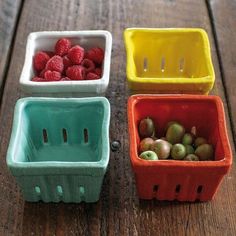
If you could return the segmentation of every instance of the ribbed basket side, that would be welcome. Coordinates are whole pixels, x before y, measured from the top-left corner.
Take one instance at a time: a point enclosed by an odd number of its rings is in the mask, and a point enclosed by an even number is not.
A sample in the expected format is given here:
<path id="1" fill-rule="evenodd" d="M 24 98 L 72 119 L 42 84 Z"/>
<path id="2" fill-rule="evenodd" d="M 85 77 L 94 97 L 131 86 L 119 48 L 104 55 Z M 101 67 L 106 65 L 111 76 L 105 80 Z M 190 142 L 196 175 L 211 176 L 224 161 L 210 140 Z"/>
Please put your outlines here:
<path id="1" fill-rule="evenodd" d="M 154 84 L 146 82 L 147 83 L 142 83 L 134 81 L 132 81 L 128 82 L 129 92 L 131 95 L 140 94 L 203 94 L 207 95 L 210 91 L 213 86 L 213 82 L 211 83 L 202 83 L 202 84 L 194 82 L 190 83 L 182 83 L 180 84 L 176 82 L 169 83 L 164 80 L 162 81 L 164 82 Z"/>
<path id="2" fill-rule="evenodd" d="M 25 200 L 31 202 L 36 202 L 41 200 L 44 202 L 61 202 L 59 201 L 67 202 L 71 202 L 78 203 L 83 201 L 86 202 L 95 202 L 99 200 L 103 179 L 104 176 L 87 176 L 69 175 L 71 176 L 63 175 L 59 175 L 57 176 L 23 176 L 17 177 L 17 181 L 21 188 Z"/>
<path id="3" fill-rule="evenodd" d="M 144 199 L 151 199 L 155 198 L 159 200 L 168 200 L 170 201 L 175 200 L 184 201 L 188 201 L 192 202 L 198 200 L 203 201 L 207 201 L 211 200 L 214 196 L 222 180 L 224 175 L 203 175 L 199 173 L 199 175 L 187 174 L 181 173 L 179 176 L 171 174 L 162 174 L 158 176 L 152 176 L 149 174 L 143 174 L 137 173 L 135 176 L 136 181 L 136 185 L 139 198 Z"/>

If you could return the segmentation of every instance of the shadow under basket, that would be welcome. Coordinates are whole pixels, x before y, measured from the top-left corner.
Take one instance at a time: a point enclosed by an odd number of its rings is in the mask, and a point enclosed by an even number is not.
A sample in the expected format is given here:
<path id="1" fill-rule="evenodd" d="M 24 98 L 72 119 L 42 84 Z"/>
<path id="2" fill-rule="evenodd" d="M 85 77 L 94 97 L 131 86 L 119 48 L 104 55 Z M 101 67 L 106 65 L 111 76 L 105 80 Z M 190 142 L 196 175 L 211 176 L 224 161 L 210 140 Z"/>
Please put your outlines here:
<path id="1" fill-rule="evenodd" d="M 15 109 L 12 133 L 7 155 L 7 165 L 20 186 L 26 201 L 35 202 L 41 200 L 45 202 L 79 202 L 83 201 L 88 202 L 98 202 L 103 180 L 109 160 L 109 133 L 110 111 L 110 104 L 106 98 L 70 98 L 66 99 L 60 98 L 26 98 L 18 100 Z"/>
<path id="2" fill-rule="evenodd" d="M 132 94 L 137 93 L 153 93 L 208 94 L 214 84 L 215 77 L 211 57 L 210 46 L 207 34 L 204 30 L 200 29 L 189 28 L 161 28 L 157 29 L 153 28 L 129 28 L 124 31 L 124 38 L 127 56 L 127 64 L 126 69 L 128 86 Z"/>
<path id="3" fill-rule="evenodd" d="M 228 172 L 232 162 L 232 154 L 227 134 L 223 106 L 220 97 L 215 96 L 195 95 L 173 95 L 169 96 L 153 95 L 134 95 L 129 98 L 128 103 L 128 116 L 130 144 L 130 157 L 133 170 L 135 175 L 137 190 L 139 198 L 144 199 L 172 200 L 187 201 L 193 202 L 197 200 L 204 201 L 211 200 L 216 192 L 224 176 Z M 156 127 L 158 138 L 165 136 L 165 132 L 164 128 L 169 121 L 177 121 L 181 123 L 188 132 L 192 126 L 196 126 L 198 136 L 204 137 L 214 146 L 214 160 L 208 161 L 203 161 L 165 160 L 149 161 L 138 158 L 138 148 L 140 141 L 138 130 L 138 125 L 141 119 L 148 117 L 152 118 Z"/>

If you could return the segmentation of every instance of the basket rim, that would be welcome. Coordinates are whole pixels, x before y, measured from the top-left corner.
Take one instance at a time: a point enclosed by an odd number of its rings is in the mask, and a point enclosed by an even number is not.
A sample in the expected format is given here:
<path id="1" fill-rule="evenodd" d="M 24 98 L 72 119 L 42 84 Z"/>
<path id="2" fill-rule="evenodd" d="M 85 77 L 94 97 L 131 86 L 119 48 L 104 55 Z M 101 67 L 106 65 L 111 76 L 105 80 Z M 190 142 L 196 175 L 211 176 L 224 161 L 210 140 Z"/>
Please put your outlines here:
<path id="1" fill-rule="evenodd" d="M 201 169 L 205 168 L 208 169 L 217 168 L 222 169 L 223 172 L 227 172 L 232 164 L 232 153 L 227 133 L 223 104 L 219 96 L 211 95 L 185 95 L 187 94 L 169 95 L 140 94 L 136 95 L 132 95 L 128 100 L 127 114 L 128 116 L 128 124 L 130 147 L 130 157 L 131 163 L 135 171 L 142 171 L 146 168 L 150 170 L 150 168 L 162 167 L 175 168 L 194 169 L 198 168 Z M 135 132 L 134 115 L 133 111 L 135 104 L 139 101 L 144 99 L 153 100 L 163 100 L 161 99 L 170 100 L 180 100 L 184 101 L 197 100 L 195 101 L 201 100 L 212 101 L 216 106 L 217 111 L 218 115 L 219 131 L 219 135 L 221 136 L 221 140 L 223 144 L 224 154 L 224 158 L 220 160 L 195 162 L 172 160 L 163 160 L 153 161 L 143 160 L 138 157 L 137 152 L 137 146 L 136 139 L 137 133 Z"/>
<path id="2" fill-rule="evenodd" d="M 109 145 L 109 135 L 110 113 L 110 104 L 106 97 L 101 97 L 77 98 L 54 98 L 32 97 L 28 97 L 26 98 L 22 98 L 18 100 L 15 106 L 13 122 L 11 135 L 7 153 L 7 165 L 10 169 L 14 170 L 21 169 L 25 169 L 26 171 L 30 168 L 36 170 L 38 169 L 43 170 L 49 170 L 48 173 L 57 173 L 59 169 L 63 169 L 63 173 L 67 173 L 71 174 L 77 171 L 78 174 L 78 169 L 94 168 L 103 170 L 106 169 L 109 161 L 109 156 L 110 152 Z M 105 130 L 105 134 L 102 139 L 102 149 L 101 158 L 99 161 L 89 162 L 69 162 L 51 161 L 29 162 L 24 162 L 18 161 L 16 155 L 15 150 L 19 142 L 18 135 L 19 137 L 20 127 L 18 124 L 22 121 L 22 113 L 27 104 L 34 102 L 41 103 L 52 102 L 56 104 L 65 103 L 79 103 L 77 104 L 87 103 L 100 102 L 104 109 L 102 124 L 102 129 Z"/>

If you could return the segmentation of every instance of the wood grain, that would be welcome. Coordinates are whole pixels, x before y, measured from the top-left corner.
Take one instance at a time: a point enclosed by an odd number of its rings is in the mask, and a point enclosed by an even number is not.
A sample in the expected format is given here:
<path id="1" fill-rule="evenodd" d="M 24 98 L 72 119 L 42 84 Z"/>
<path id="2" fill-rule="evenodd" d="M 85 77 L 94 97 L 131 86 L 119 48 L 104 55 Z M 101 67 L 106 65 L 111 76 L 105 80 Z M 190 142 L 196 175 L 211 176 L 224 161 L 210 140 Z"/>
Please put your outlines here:
<path id="1" fill-rule="evenodd" d="M 230 115 L 232 120 L 233 130 L 235 142 L 236 142 L 236 85 L 235 81 L 236 69 L 236 34 L 235 30 L 236 20 L 236 2 L 228 0 L 223 1 L 217 0 L 208 0 L 209 5 L 212 16 L 213 25 L 215 29 L 216 37 L 217 41 L 217 45 L 219 52 L 220 57 L 219 59 L 221 67 L 222 75 L 227 96 L 228 100 Z"/>
<path id="2" fill-rule="evenodd" d="M 89 0 L 81 0 L 61 1 L 57 0 L 47 1 L 26 0 L 24 6 L 17 31 L 15 44 L 6 84 L 1 111 L 0 124 L 0 133 L 2 137 L 0 145 L 0 174 L 0 182 L 3 189 L 0 206 L 5 213 L 1 215 L 0 222 L 7 224 L 2 235 L 15 235 L 19 234 L 26 235 L 235 235 L 236 231 L 236 198 L 235 191 L 236 181 L 235 166 L 224 180 L 214 200 L 210 202 L 193 204 L 187 203 L 151 201 L 142 201 L 137 198 L 134 177 L 130 165 L 126 109 L 127 99 L 129 95 L 126 82 L 125 65 L 125 52 L 123 40 L 123 30 L 127 27 L 200 27 L 205 28 L 209 35 L 212 48 L 212 54 L 216 77 L 216 82 L 212 93 L 221 96 L 224 103 L 227 116 L 227 106 L 212 33 L 210 21 L 205 1 L 181 0 L 156 1 L 150 0 L 143 1 L 127 0 L 116 1 L 102 0 L 95 1 Z M 27 34 L 33 31 L 46 30 L 81 30 L 85 29 L 107 29 L 113 34 L 113 46 L 110 83 L 106 95 L 111 104 L 110 140 L 118 139 L 122 143 L 119 152 L 111 152 L 109 168 L 105 177 L 100 202 L 93 204 L 62 204 L 24 203 L 17 186 L 7 170 L 5 162 L 5 156 L 10 133 L 14 104 L 21 95 L 18 85 L 18 79 L 22 68 Z M 228 129 L 231 138 L 230 125 Z"/>
<path id="3" fill-rule="evenodd" d="M 14 34 L 15 26 L 17 23 L 18 12 L 19 12 L 21 4 L 21 0 L 1 0 L 0 3 L 0 56 L 0 95 L 2 88 L 6 70 L 8 66 L 8 61 L 9 55 L 11 51 L 11 45 Z"/>
<path id="4" fill-rule="evenodd" d="M 5 148 L 4 153 L 8 144 L 8 141 L 0 130 L 1 149 L 0 162 L 0 223 L 0 235 L 12 235 L 19 231 L 20 234 L 23 216 L 23 202 L 20 196 L 13 179 L 6 171 L 5 162 L 5 155 L 6 154 L 2 155 L 2 146 L 6 147 Z M 22 1 L 20 0 L 2 0 L 0 3 L 0 100 L 1 102 L 2 91 L 9 64 L 9 60 L 11 55 L 13 39 L 14 39 L 15 28 L 17 24 L 18 15 L 20 10 Z M 6 119 L 11 118 L 6 113 Z M 4 125 L 1 119 L 1 129 Z"/>

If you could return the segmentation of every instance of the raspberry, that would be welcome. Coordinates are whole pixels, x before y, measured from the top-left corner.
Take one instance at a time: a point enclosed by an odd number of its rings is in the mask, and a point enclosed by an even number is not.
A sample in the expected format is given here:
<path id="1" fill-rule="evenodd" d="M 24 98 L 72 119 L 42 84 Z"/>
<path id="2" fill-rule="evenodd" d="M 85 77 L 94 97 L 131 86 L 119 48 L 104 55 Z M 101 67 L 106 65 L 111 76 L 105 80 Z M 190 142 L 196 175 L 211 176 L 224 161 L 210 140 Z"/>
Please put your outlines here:
<path id="1" fill-rule="evenodd" d="M 73 64 L 77 64 L 79 65 L 82 61 L 84 57 L 84 48 L 83 48 L 78 45 L 73 47 L 68 51 L 67 57 L 71 60 Z"/>
<path id="2" fill-rule="evenodd" d="M 95 64 L 93 63 L 94 62 L 88 59 L 84 59 L 81 64 L 83 66 L 84 66 L 86 74 L 87 73 L 93 71 L 95 68 Z"/>
<path id="3" fill-rule="evenodd" d="M 44 74 L 46 80 L 51 81 L 57 81 L 61 79 L 61 74 L 59 72 L 55 71 L 53 71 L 47 70 Z"/>
<path id="4" fill-rule="evenodd" d="M 67 56 L 64 56 L 63 58 L 64 70 L 66 71 L 68 67 L 72 66 L 73 64 Z"/>
<path id="5" fill-rule="evenodd" d="M 94 47 L 87 51 L 86 55 L 86 59 L 87 58 L 91 60 L 97 64 L 100 64 L 98 65 L 102 64 L 104 57 L 104 53 L 103 49 L 102 49 L 98 47 Z"/>
<path id="6" fill-rule="evenodd" d="M 40 51 L 38 52 L 37 52 L 33 58 L 33 64 L 34 68 L 36 71 L 40 71 L 44 69 L 46 64 L 50 58 L 45 52 Z"/>
<path id="7" fill-rule="evenodd" d="M 102 73 L 102 69 L 100 68 L 95 68 L 94 73 L 101 77 Z"/>
<path id="8" fill-rule="evenodd" d="M 46 70 L 56 71 L 61 73 L 62 72 L 64 68 L 63 61 L 62 57 L 55 55 L 57 56 L 54 56 L 50 59 L 49 60 L 46 65 Z"/>
<path id="9" fill-rule="evenodd" d="M 86 77 L 86 80 L 97 80 L 101 78 L 96 74 L 92 72 L 89 72 Z"/>
<path id="10" fill-rule="evenodd" d="M 45 79 L 40 77 L 35 76 L 35 77 L 32 78 L 32 81 L 37 82 L 45 82 Z"/>
<path id="11" fill-rule="evenodd" d="M 83 80 L 85 76 L 85 71 L 84 67 L 77 65 L 73 65 L 75 66 L 68 67 L 68 70 L 67 68 L 66 73 L 67 77 L 68 77 L 72 80 Z"/>
<path id="12" fill-rule="evenodd" d="M 68 52 L 71 47 L 71 41 L 69 39 L 65 38 L 63 38 L 59 39 L 56 43 L 55 48 L 55 53 L 60 56 L 62 56 L 68 53 Z"/>

